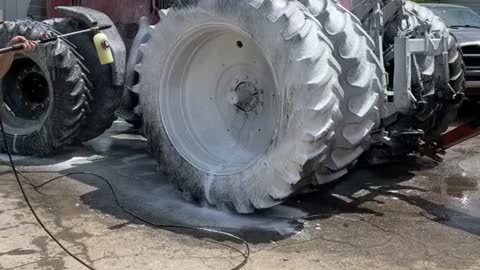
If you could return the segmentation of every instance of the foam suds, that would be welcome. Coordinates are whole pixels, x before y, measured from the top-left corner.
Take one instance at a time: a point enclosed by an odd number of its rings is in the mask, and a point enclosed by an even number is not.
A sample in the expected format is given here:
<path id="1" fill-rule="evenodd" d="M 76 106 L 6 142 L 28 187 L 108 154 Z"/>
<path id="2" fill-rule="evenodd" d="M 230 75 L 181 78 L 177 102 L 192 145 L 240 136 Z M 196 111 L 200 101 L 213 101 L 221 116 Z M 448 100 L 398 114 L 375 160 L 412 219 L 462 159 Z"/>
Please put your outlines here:
<path id="1" fill-rule="evenodd" d="M 111 182 L 124 206 L 157 223 L 218 228 L 245 237 L 252 242 L 260 242 L 286 238 L 299 232 L 303 227 L 303 223 L 298 221 L 308 215 L 304 212 L 289 206 L 279 206 L 250 215 L 243 215 L 184 200 L 183 195 L 172 186 L 166 177 L 161 175 L 157 170 L 158 164 L 148 153 L 146 142 L 127 135 L 117 136 L 122 129 L 118 127 L 109 133 L 83 147 L 69 149 L 67 154 L 49 158 L 17 157 L 19 168 L 24 171 L 40 171 L 57 172 L 61 174 L 76 172 L 89 172 L 96 173 L 105 177 Z M 115 205 L 104 183 L 89 176 L 75 176 L 71 178 L 92 187 L 91 192 L 84 194 L 81 198 L 84 204 L 99 213 L 125 217 Z M 67 181 L 55 187 L 46 187 L 46 193 L 50 191 L 72 193 L 72 181 Z M 0 155 L 0 159 L 5 160 L 6 156 Z M 30 175 L 35 179 L 35 174 Z"/>

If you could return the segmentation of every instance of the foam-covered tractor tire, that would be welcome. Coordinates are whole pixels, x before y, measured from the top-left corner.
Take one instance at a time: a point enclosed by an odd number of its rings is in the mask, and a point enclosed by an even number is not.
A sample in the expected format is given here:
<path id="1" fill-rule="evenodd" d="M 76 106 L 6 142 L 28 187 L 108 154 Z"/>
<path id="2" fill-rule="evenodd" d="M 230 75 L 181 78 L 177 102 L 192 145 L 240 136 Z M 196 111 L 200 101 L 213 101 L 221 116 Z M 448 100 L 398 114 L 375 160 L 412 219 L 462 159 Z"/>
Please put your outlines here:
<path id="1" fill-rule="evenodd" d="M 346 168 L 357 160 L 369 147 L 368 142 L 372 131 L 376 130 L 380 125 L 381 118 L 378 103 L 385 99 L 385 92 L 383 88 L 383 66 L 374 53 L 375 45 L 373 41 L 363 28 L 361 22 L 352 14 L 344 8 L 335 0 L 299 0 L 319 21 L 319 25 L 330 39 L 336 49 L 333 54 L 340 64 L 342 69 L 339 80 L 344 92 L 344 101 L 340 107 L 344 118 L 338 123 L 335 136 L 326 161 L 323 167 L 317 175 L 317 183 L 322 184 L 334 180 L 348 172 Z"/>
<path id="2" fill-rule="evenodd" d="M 421 114 L 421 118 L 414 116 L 414 122 L 409 121 L 416 129 L 421 129 L 425 132 L 423 140 L 428 143 L 438 140 L 456 118 L 458 110 L 462 103 L 466 83 L 465 78 L 465 66 L 463 60 L 462 54 L 455 39 L 450 33 L 446 25 L 441 18 L 437 16 L 429 9 L 407 0 L 405 7 L 409 23 L 409 29 L 412 30 L 423 22 L 429 22 L 431 26 L 430 32 L 448 36 L 449 54 L 450 90 L 443 87 L 435 87 L 437 81 L 435 77 L 440 71 L 436 69 L 434 57 L 424 56 L 417 56 L 417 59 L 421 74 L 421 80 L 427 92 L 423 93 L 423 97 L 429 104 L 426 111 Z M 398 32 L 398 28 L 401 23 L 397 19 L 388 25 L 385 38 L 387 44 L 393 44 L 393 41 Z M 434 88 L 436 90 L 434 95 L 429 95 L 428 90 Z"/>
<path id="3" fill-rule="evenodd" d="M 34 129 L 28 126 L 17 125 L 13 126 L 9 124 L 8 118 L 2 109 L 2 116 L 7 135 L 7 141 L 10 151 L 16 154 L 42 156 L 50 155 L 63 147 L 71 143 L 77 134 L 88 109 L 87 95 L 89 91 L 79 59 L 70 45 L 62 40 L 42 45 L 30 53 L 23 55 L 17 55 L 15 59 L 28 59 L 34 62 L 43 72 L 44 77 L 48 84 L 48 90 L 50 97 L 51 107 L 45 114 L 44 120 Z M 25 20 L 12 22 L 8 21 L 0 25 L 0 39 L 2 44 L 6 44 L 12 37 L 20 35 L 32 40 L 39 40 L 45 35 L 50 36 L 56 32 L 46 24 Z M 2 151 L 6 150 L 1 142 Z M 6 79 L 2 83 L 2 89 Z"/>
<path id="4" fill-rule="evenodd" d="M 310 184 L 310 177 L 314 174 L 319 163 L 325 159 L 328 148 L 328 143 L 334 134 L 335 124 L 341 117 L 339 107 L 343 92 L 338 82 L 339 65 L 333 56 L 332 44 L 316 25 L 315 19 L 297 1 L 277 0 L 202 0 L 194 5 L 181 9 L 173 9 L 161 14 L 161 23 L 152 27 L 150 40 L 142 47 L 143 59 L 137 70 L 140 75 L 140 94 L 145 124 L 145 132 L 153 153 L 157 157 L 162 171 L 184 192 L 193 197 L 220 207 L 232 208 L 241 213 L 248 213 L 258 209 L 271 207 L 280 203 L 305 184 Z M 172 49 L 180 38 L 191 29 L 210 22 L 219 22 L 236 26 L 251 35 L 270 61 L 279 81 L 282 99 L 281 110 L 281 121 L 278 126 L 278 131 L 269 148 L 252 166 L 236 174 L 224 176 L 206 173 L 194 167 L 182 157 L 173 145 L 166 132 L 159 108 L 159 94 L 162 65 Z"/>

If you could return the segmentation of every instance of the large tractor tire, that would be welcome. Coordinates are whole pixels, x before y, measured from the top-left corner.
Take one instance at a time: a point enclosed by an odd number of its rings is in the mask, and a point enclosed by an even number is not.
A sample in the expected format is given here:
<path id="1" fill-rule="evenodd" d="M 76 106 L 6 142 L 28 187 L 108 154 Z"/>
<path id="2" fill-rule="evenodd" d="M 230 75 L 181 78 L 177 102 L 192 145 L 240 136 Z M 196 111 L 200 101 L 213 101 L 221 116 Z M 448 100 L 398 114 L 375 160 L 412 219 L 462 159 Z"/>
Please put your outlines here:
<path id="1" fill-rule="evenodd" d="M 1 82 L 0 86 L 1 100 L 0 116 L 4 124 L 9 148 L 13 153 L 27 155 L 46 156 L 71 143 L 77 134 L 89 108 L 87 98 L 89 90 L 82 67 L 72 47 L 62 39 L 52 43 L 42 45 L 31 53 L 17 55 L 10 70 Z M 5 45 L 11 38 L 20 35 L 32 40 L 40 39 L 45 35 L 50 36 L 54 34 L 54 30 L 44 24 L 32 21 L 17 21 L 15 22 L 6 22 L 0 25 L 0 38 Z M 2 151 L 6 150 L 1 143 Z"/>
<path id="2" fill-rule="evenodd" d="M 101 135 L 111 127 L 116 118 L 115 112 L 119 107 L 121 100 L 123 91 L 122 87 L 114 85 L 112 79 L 111 65 L 101 65 L 98 59 L 98 56 L 91 37 L 87 36 L 71 38 L 74 44 L 85 44 L 77 47 L 79 47 L 78 51 L 85 59 L 84 63 L 91 72 L 88 76 L 89 81 L 92 83 L 92 87 L 90 105 L 91 109 L 88 114 L 76 139 L 77 142 L 86 142 L 96 138 Z"/>
<path id="3" fill-rule="evenodd" d="M 316 25 L 315 19 L 297 1 L 277 0 L 201 0 L 187 8 L 164 11 L 161 15 L 161 23 L 151 28 L 151 40 L 142 46 L 143 60 L 137 67 L 140 77 L 140 85 L 146 135 L 163 172 L 190 198 L 201 200 L 220 207 L 234 208 L 242 214 L 279 204 L 302 186 L 310 184 L 319 164 L 324 160 L 337 123 L 341 116 L 339 108 L 343 93 L 338 76 L 340 68 L 334 57 L 332 44 Z"/>
<path id="4" fill-rule="evenodd" d="M 299 0 L 319 21 L 319 25 L 327 35 L 337 49 L 334 52 L 334 56 L 340 64 L 342 69 L 339 79 L 344 92 L 344 101 L 340 108 L 344 117 L 337 126 L 336 134 L 324 165 L 317 175 L 317 183 L 322 184 L 339 178 L 348 172 L 348 167 L 358 159 L 370 147 L 368 143 L 372 132 L 380 126 L 381 119 L 378 104 L 383 104 L 385 96 L 384 85 L 383 65 L 374 54 L 375 44 L 368 34 L 364 30 L 359 20 L 336 1 L 332 0 Z"/>
<path id="5" fill-rule="evenodd" d="M 400 121 L 402 126 L 410 126 L 424 131 L 423 141 L 430 143 L 436 141 L 455 119 L 463 99 L 465 86 L 465 67 L 461 51 L 458 46 L 455 39 L 450 33 L 445 23 L 429 9 L 421 6 L 411 1 L 407 1 L 405 8 L 408 18 L 408 24 L 403 21 L 402 18 L 398 18 L 388 25 L 386 33 L 385 40 L 387 46 L 392 45 L 396 36 L 400 29 L 406 29 L 412 31 L 419 26 L 426 23 L 431 25 L 427 33 L 438 38 L 444 35 L 448 37 L 449 53 L 449 68 L 450 76 L 449 87 L 442 87 L 440 78 L 441 72 L 435 62 L 440 60 L 441 57 L 437 57 L 418 55 L 414 56 L 418 64 L 419 70 L 421 75 L 416 82 L 413 82 L 413 93 L 418 100 L 423 101 L 425 105 L 411 116 L 404 117 Z M 424 85 L 422 90 L 417 90 L 416 86 Z M 423 38 L 421 35 L 415 38 Z"/>
<path id="6" fill-rule="evenodd" d="M 102 134 L 111 127 L 116 118 L 115 112 L 119 107 L 123 92 L 123 87 L 113 85 L 111 65 L 101 65 L 96 50 L 95 46 L 92 41 L 93 37 L 88 34 L 71 36 L 68 41 L 76 46 L 76 50 L 82 58 L 82 63 L 90 72 L 87 73 L 88 81 L 91 82 L 91 90 L 88 99 L 91 108 L 88 112 L 77 137 L 75 138 L 75 142 L 82 143 L 96 138 Z M 58 31 L 62 33 L 66 33 L 86 29 L 90 27 L 72 19 L 52 19 L 47 22 Z"/>

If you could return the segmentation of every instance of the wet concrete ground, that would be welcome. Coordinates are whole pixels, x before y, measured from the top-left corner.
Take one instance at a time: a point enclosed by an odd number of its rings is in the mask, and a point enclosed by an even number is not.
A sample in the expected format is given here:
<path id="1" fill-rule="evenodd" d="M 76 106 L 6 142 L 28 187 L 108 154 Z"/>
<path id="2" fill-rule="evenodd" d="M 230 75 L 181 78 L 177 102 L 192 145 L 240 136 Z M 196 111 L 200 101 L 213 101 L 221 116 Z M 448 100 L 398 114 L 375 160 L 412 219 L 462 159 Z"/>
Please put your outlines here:
<path id="1" fill-rule="evenodd" d="M 322 191 L 295 197 L 283 205 L 251 215 L 238 215 L 184 201 L 179 193 L 168 184 L 168 180 L 157 172 L 157 164 L 148 154 L 145 139 L 131 133 L 127 124 L 118 122 L 108 134 L 82 147 L 72 147 L 59 156 L 47 159 L 15 157 L 20 169 L 37 184 L 54 177 L 74 172 L 94 172 L 110 180 L 122 204 L 130 210 L 155 223 L 214 227 L 239 235 L 250 243 L 251 255 L 245 269 L 480 269 L 480 138 L 472 140 L 449 151 L 445 162 L 439 165 L 427 159 L 417 159 L 380 167 L 359 169 L 337 184 L 325 186 Z M 117 207 L 106 184 L 93 177 L 76 175 L 43 187 L 40 194 L 26 186 L 27 191 L 41 218 L 69 250 L 97 269 L 230 269 L 242 262 L 242 256 L 225 245 L 243 249 L 242 245 L 224 237 L 187 230 L 154 228 L 131 218 Z M 85 269 L 59 249 L 40 228 L 31 215 L 8 168 L 4 165 L 0 170 L 0 269 Z"/>

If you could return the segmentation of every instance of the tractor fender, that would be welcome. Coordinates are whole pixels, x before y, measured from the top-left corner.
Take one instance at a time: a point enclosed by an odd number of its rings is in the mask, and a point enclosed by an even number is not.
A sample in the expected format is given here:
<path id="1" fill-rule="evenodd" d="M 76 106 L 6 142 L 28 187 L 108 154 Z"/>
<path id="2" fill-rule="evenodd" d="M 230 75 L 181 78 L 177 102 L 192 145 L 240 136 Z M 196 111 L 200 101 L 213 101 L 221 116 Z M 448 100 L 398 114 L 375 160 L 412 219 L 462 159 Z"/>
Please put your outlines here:
<path id="1" fill-rule="evenodd" d="M 115 61 L 112 65 L 112 83 L 117 86 L 122 86 L 125 80 L 126 58 L 127 53 L 125 44 L 120 34 L 113 21 L 105 14 L 99 11 L 87 7 L 69 6 L 60 6 L 55 8 L 58 11 L 62 13 L 66 16 L 80 21 L 89 26 L 94 26 L 94 22 L 100 25 L 112 25 L 111 28 L 103 31 L 108 37 Z"/>

